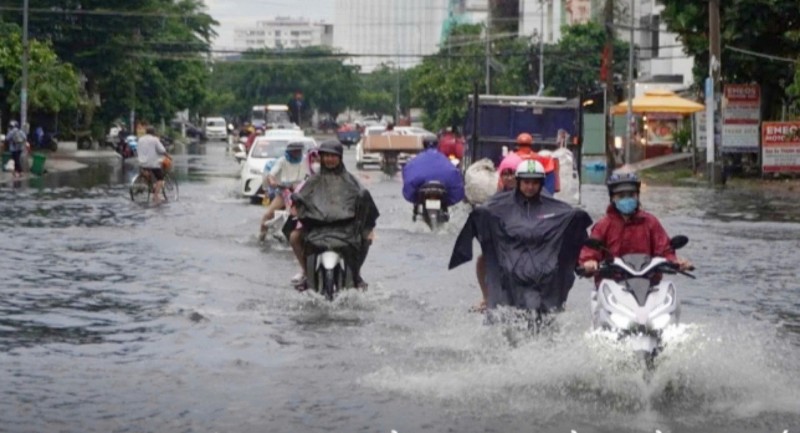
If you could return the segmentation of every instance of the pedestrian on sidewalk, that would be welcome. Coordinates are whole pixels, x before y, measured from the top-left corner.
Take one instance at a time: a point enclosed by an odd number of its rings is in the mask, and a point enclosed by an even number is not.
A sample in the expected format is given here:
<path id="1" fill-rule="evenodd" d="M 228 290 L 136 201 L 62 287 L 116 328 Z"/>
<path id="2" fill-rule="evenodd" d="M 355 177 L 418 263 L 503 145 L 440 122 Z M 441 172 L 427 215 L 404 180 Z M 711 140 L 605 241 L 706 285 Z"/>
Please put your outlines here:
<path id="1" fill-rule="evenodd" d="M 11 154 L 15 167 L 13 177 L 18 178 L 22 176 L 22 153 L 23 149 L 30 150 L 30 144 L 28 143 L 26 134 L 19 127 L 19 123 L 13 119 L 9 124 L 9 129 L 6 138 L 6 144 Z"/>

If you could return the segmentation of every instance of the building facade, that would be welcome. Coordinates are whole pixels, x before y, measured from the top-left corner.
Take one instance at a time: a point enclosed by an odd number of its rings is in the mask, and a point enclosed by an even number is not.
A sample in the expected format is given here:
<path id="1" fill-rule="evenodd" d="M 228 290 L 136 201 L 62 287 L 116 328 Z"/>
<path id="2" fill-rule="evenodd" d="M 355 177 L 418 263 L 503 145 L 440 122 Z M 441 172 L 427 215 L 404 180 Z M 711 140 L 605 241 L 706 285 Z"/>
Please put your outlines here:
<path id="1" fill-rule="evenodd" d="M 334 35 L 334 46 L 344 53 L 353 54 L 349 61 L 360 66 L 362 72 L 370 72 L 382 64 L 396 65 L 402 68 L 412 67 L 420 62 L 422 57 L 437 52 L 442 23 L 446 17 L 448 0 L 336 0 L 335 9 L 335 23 L 337 31 Z"/>
<path id="2" fill-rule="evenodd" d="M 637 95 L 653 87 L 664 87 L 673 89 L 686 88 L 693 84 L 693 57 L 684 54 L 682 45 L 675 34 L 668 32 L 659 15 L 665 7 L 654 0 L 619 0 L 617 6 L 626 7 L 629 15 L 630 1 L 635 1 L 634 10 L 634 43 L 637 47 L 638 76 Z M 543 34 L 545 44 L 557 43 L 561 36 L 562 26 L 586 23 L 592 20 L 601 22 L 605 1 L 599 0 L 520 0 L 520 36 L 533 37 L 536 41 Z M 630 41 L 630 31 L 622 26 L 630 26 L 629 18 L 625 18 L 618 31 L 618 37 L 623 40 Z"/>
<path id="3" fill-rule="evenodd" d="M 264 48 L 275 49 L 294 49 L 312 46 L 332 46 L 333 40 L 333 25 L 322 22 L 312 22 L 303 18 L 277 17 L 272 20 L 259 21 L 252 27 L 235 28 L 234 33 L 234 44 L 237 49 L 260 49 Z"/>

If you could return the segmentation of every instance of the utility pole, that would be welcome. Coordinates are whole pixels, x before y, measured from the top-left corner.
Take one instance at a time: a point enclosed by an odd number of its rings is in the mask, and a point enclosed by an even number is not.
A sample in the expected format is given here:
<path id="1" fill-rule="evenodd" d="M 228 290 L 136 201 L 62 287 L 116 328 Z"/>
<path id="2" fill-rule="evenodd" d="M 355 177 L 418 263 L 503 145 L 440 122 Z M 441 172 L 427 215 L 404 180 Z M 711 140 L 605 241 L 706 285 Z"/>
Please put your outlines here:
<path id="1" fill-rule="evenodd" d="M 614 0 L 606 0 L 604 11 L 605 34 L 606 38 L 603 56 L 605 61 L 603 63 L 605 78 L 605 103 L 604 107 L 605 117 L 606 159 L 606 176 L 610 176 L 616 167 L 615 148 L 615 139 L 613 129 L 613 117 L 611 113 L 611 108 L 614 101 L 614 60 L 613 48 L 614 36 Z"/>
<path id="2" fill-rule="evenodd" d="M 490 58 L 491 54 L 490 45 L 490 30 L 492 17 L 491 10 L 487 18 L 486 29 L 485 35 L 486 33 L 485 55 L 486 59 L 485 64 L 485 90 L 487 95 L 491 94 L 490 85 Z"/>
<path id="3" fill-rule="evenodd" d="M 719 100 L 721 100 L 720 95 L 721 42 L 720 25 L 720 0 L 709 0 L 709 70 L 710 86 L 706 86 L 706 91 L 711 93 L 711 98 L 707 97 L 707 103 L 712 104 L 712 109 L 706 111 L 713 113 L 707 120 L 707 131 L 712 132 L 707 135 L 707 161 L 710 187 L 716 186 L 717 178 L 721 173 L 717 173 L 717 162 L 721 153 L 721 130 L 717 127 L 718 120 L 721 116 Z"/>
<path id="4" fill-rule="evenodd" d="M 539 50 L 539 86 L 537 96 L 542 96 L 544 88 L 544 56 L 543 52 L 544 48 L 544 37 L 545 15 L 546 11 L 545 6 L 545 0 L 541 0 L 541 12 L 540 27 Z"/>
<path id="5" fill-rule="evenodd" d="M 630 16 L 630 37 L 629 54 L 628 69 L 627 100 L 628 98 L 626 119 L 627 121 L 627 135 L 625 151 L 625 164 L 631 164 L 631 154 L 633 145 L 634 133 L 634 126 L 632 104 L 633 99 L 635 95 L 635 88 L 633 76 L 634 48 L 635 7 L 636 0 L 631 0 Z"/>
<path id="6" fill-rule="evenodd" d="M 24 0 L 23 5 L 23 32 L 22 39 L 23 47 L 22 70 L 20 97 L 20 128 L 28 134 L 29 130 L 27 126 L 28 94 L 28 75 L 29 53 L 28 26 L 29 0 Z"/>

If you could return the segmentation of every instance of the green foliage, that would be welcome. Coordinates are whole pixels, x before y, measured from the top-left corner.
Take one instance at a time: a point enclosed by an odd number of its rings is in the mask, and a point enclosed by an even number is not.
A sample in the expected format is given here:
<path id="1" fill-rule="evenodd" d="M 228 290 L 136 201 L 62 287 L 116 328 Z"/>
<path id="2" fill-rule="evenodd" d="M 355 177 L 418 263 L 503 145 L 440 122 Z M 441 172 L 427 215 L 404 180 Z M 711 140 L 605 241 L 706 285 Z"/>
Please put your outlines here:
<path id="1" fill-rule="evenodd" d="M 382 64 L 370 73 L 361 75 L 361 91 L 358 98 L 353 107 L 365 113 L 385 115 L 394 115 L 398 92 L 401 111 L 405 112 L 410 106 L 411 101 L 410 92 L 410 82 L 413 69 L 395 69 L 392 64 Z"/>
<path id="2" fill-rule="evenodd" d="M 562 27 L 562 39 L 557 44 L 545 46 L 545 76 L 546 92 L 551 95 L 569 97 L 576 97 L 580 93 L 599 88 L 602 54 L 605 43 L 605 28 L 599 24 L 591 22 L 584 24 Z M 627 42 L 616 39 L 614 43 L 614 73 L 625 76 L 627 72 L 629 50 Z"/>
<path id="3" fill-rule="evenodd" d="M 344 64 L 342 59 L 327 47 L 309 47 L 291 51 L 271 50 L 252 50 L 245 53 L 240 61 L 222 62 L 215 66 L 211 84 L 214 92 L 233 95 L 235 101 L 225 109 L 234 115 L 245 119 L 253 105 L 272 103 L 286 103 L 296 91 L 302 91 L 307 105 L 334 116 L 353 104 L 359 96 L 359 81 L 356 67 Z"/>
<path id="4" fill-rule="evenodd" d="M 216 22 L 207 14 L 202 0 L 30 0 L 31 10 L 64 10 L 63 14 L 49 13 L 30 13 L 30 35 L 35 40 L 48 41 L 61 59 L 72 64 L 86 78 L 85 91 L 89 99 L 99 101 L 101 105 L 81 104 L 82 112 L 75 117 L 82 119 L 82 128 L 87 129 L 92 122 L 97 122 L 105 128 L 111 120 L 126 116 L 134 108 L 142 119 L 156 123 L 162 118 L 170 119 L 176 111 L 187 108 L 196 112 L 204 103 L 207 93 L 207 78 L 209 73 L 205 61 Z M 85 11 L 106 11 L 110 13 L 72 13 L 79 9 Z"/>
<path id="5" fill-rule="evenodd" d="M 800 97 L 800 78 L 795 77 L 796 69 L 793 64 L 761 58 L 724 49 L 729 46 L 781 57 L 796 58 L 800 48 L 800 41 L 797 37 L 797 24 L 800 20 L 800 9 L 796 0 L 744 0 L 728 1 L 722 0 L 720 4 L 722 58 L 721 63 L 721 72 L 723 80 L 730 83 L 745 83 L 756 82 L 760 84 L 765 102 L 764 118 L 777 118 L 786 85 L 795 82 L 799 83 L 790 89 L 790 94 Z M 669 31 L 677 33 L 685 48 L 687 54 L 695 56 L 694 81 L 701 84 L 708 73 L 709 54 L 708 29 L 708 2 L 689 2 L 682 0 L 658 0 L 666 6 L 661 16 Z"/>
<path id="6" fill-rule="evenodd" d="M 412 93 L 412 106 L 423 107 L 428 117 L 426 127 L 434 129 L 461 124 L 465 118 L 468 98 L 474 91 L 474 86 L 477 82 L 481 92 L 485 92 L 485 41 L 481 34 L 481 26 L 463 25 L 454 28 L 449 40 L 437 54 L 428 57 L 413 70 Z M 562 40 L 558 44 L 545 46 L 545 93 L 556 96 L 575 97 L 580 92 L 598 88 L 601 54 L 605 39 L 604 28 L 596 23 L 564 27 Z M 497 94 L 519 95 L 536 93 L 538 87 L 538 44 L 528 39 L 518 38 L 500 38 L 492 41 L 491 50 L 494 61 L 500 64 L 500 68 L 493 68 L 491 76 L 491 92 Z M 617 39 L 615 43 L 615 72 L 622 74 L 627 69 L 628 44 Z"/>
<path id="7" fill-rule="evenodd" d="M 48 43 L 30 40 L 28 86 L 28 105 L 31 112 L 55 113 L 76 108 L 79 103 L 79 82 L 75 70 L 68 64 L 62 63 Z M 0 91 L 0 96 L 9 104 L 11 109 L 17 113 L 20 109 L 20 98 L 22 67 L 22 45 L 21 30 L 17 25 L 0 22 L 0 73 L 6 84 Z"/>

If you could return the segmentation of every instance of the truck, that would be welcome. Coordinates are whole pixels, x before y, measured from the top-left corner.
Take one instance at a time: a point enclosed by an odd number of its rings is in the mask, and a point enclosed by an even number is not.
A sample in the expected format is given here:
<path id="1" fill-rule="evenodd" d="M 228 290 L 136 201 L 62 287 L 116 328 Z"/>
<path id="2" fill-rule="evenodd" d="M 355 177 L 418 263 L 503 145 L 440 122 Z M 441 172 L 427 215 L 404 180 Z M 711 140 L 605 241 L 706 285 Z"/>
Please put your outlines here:
<path id="1" fill-rule="evenodd" d="M 579 191 L 578 167 L 580 167 L 580 146 L 582 134 L 582 107 L 578 98 L 570 100 L 559 97 L 494 95 L 473 95 L 469 98 L 467 114 L 464 127 L 466 142 L 463 168 L 467 168 L 474 162 L 484 158 L 491 159 L 496 168 L 505 155 L 516 148 L 516 137 L 525 131 L 534 137 L 533 149 L 537 151 L 546 151 L 558 160 L 561 196 L 565 198 L 569 195 L 569 201 L 580 200 Z"/>

